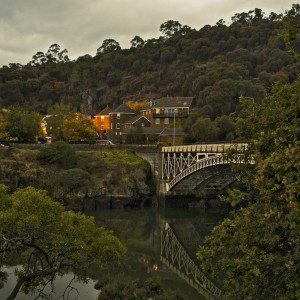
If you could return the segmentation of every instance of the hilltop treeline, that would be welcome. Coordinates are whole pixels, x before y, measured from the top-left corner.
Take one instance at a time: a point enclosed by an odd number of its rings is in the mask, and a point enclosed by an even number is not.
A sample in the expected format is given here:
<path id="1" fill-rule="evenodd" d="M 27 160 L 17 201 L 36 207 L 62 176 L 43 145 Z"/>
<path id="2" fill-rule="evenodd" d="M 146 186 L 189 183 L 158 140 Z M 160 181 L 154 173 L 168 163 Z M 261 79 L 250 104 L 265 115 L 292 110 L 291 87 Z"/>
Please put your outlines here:
<path id="1" fill-rule="evenodd" d="M 270 90 L 273 82 L 293 82 L 300 70 L 300 65 L 289 51 L 289 47 L 281 33 L 284 26 L 299 19 L 300 5 L 294 5 L 282 15 L 272 13 L 267 17 L 260 9 L 236 14 L 232 17 L 232 22 L 228 27 L 222 19 L 213 26 L 207 25 L 198 31 L 171 19 L 160 26 L 161 37 L 154 39 L 144 40 L 137 36 L 132 39 L 130 49 L 122 49 L 117 41 L 108 39 L 98 48 L 96 56 L 84 55 L 73 61 L 69 61 L 67 49 L 62 50 L 58 44 L 51 45 L 47 53 L 37 52 L 27 65 L 12 63 L 0 69 L 0 105 L 4 107 L 16 105 L 45 114 L 57 103 L 69 104 L 73 109 L 86 113 L 95 113 L 105 105 L 115 106 L 123 101 L 132 100 L 142 100 L 165 96 L 194 96 L 197 103 L 196 114 L 214 119 L 224 115 L 228 115 L 236 110 L 241 95 L 259 100 Z M 295 37 L 292 45 L 295 49 L 299 43 L 294 32 Z"/>

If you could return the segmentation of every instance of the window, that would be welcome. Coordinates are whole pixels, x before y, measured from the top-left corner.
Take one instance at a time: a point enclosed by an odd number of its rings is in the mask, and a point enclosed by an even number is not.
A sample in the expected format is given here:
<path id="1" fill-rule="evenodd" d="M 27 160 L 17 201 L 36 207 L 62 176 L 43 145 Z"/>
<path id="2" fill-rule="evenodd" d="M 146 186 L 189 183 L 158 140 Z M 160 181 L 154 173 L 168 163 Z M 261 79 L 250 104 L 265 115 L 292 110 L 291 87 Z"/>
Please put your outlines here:
<path id="1" fill-rule="evenodd" d="M 178 112 L 178 108 L 175 108 L 174 110 L 174 114 L 176 114 L 177 116 Z"/>
<path id="2" fill-rule="evenodd" d="M 169 124 L 169 118 L 165 118 L 164 120 L 164 124 Z"/>
<path id="3" fill-rule="evenodd" d="M 118 133 L 118 132 L 116 132 L 115 134 L 117 137 Z"/>
<path id="4" fill-rule="evenodd" d="M 120 113 L 117 113 L 117 119 L 120 119 Z"/>
<path id="5" fill-rule="evenodd" d="M 113 127 L 112 123 L 111 122 L 110 129 L 114 128 Z"/>
<path id="6" fill-rule="evenodd" d="M 156 114 L 160 114 L 160 108 L 156 108 Z"/>
<path id="7" fill-rule="evenodd" d="M 159 125 L 160 123 L 160 119 L 158 118 L 156 119 L 155 120 L 155 124 Z"/>
<path id="8" fill-rule="evenodd" d="M 104 120 L 104 116 L 101 116 L 101 120 Z"/>
<path id="9" fill-rule="evenodd" d="M 116 129 L 120 129 L 120 123 L 117 123 L 116 125 Z"/>
<path id="10" fill-rule="evenodd" d="M 101 130 L 104 130 L 104 125 L 101 125 Z"/>

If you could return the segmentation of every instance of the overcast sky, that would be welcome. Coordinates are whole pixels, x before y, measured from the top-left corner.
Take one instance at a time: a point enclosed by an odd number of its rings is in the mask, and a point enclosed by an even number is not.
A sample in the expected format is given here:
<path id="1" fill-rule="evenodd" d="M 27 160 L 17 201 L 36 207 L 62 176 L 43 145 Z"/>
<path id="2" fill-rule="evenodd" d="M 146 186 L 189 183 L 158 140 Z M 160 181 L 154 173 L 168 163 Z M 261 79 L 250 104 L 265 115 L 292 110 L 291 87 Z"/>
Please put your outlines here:
<path id="1" fill-rule="evenodd" d="M 271 11 L 281 13 L 297 1 L 281 0 L 0 0 L 0 66 L 12 62 L 27 63 L 37 51 L 46 51 L 51 44 L 56 43 L 60 44 L 62 48 L 68 48 L 70 58 L 75 58 L 81 55 L 88 54 L 95 55 L 96 50 L 105 38 L 114 38 L 124 47 L 129 47 L 131 39 L 138 34 L 145 39 L 159 36 L 159 25 L 169 19 L 177 20 L 182 23 L 198 29 L 207 24 L 213 25 L 221 18 L 229 22 L 232 15 L 237 12 L 247 11 L 256 7 L 262 8 L 267 14 Z"/>

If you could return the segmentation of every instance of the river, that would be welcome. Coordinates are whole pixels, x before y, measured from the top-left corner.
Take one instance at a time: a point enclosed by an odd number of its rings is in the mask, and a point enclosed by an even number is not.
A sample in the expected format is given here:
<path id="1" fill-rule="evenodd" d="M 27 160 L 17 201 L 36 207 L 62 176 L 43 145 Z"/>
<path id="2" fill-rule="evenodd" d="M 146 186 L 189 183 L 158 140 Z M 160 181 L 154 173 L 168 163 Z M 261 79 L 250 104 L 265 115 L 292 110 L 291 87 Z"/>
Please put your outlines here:
<path id="1" fill-rule="evenodd" d="M 178 239 L 194 261 L 197 261 L 195 254 L 198 248 L 203 242 L 204 238 L 210 231 L 225 215 L 224 211 L 216 210 L 203 210 L 183 208 L 167 208 L 163 209 L 151 208 L 144 208 L 140 209 L 115 209 L 111 210 L 103 209 L 95 211 L 86 211 L 87 215 L 94 216 L 97 225 L 112 230 L 125 245 L 127 249 L 127 254 L 123 263 L 110 270 L 109 274 L 103 274 L 103 271 L 92 270 L 91 274 L 91 278 L 96 279 L 100 279 L 108 275 L 112 277 L 122 274 L 131 278 L 144 280 L 150 277 L 157 277 L 163 289 L 168 289 L 174 291 L 184 299 L 203 299 L 199 294 L 179 277 L 164 265 L 160 262 L 160 225 L 162 220 L 168 222 L 172 227 Z M 86 283 L 75 282 L 71 285 L 78 289 L 79 295 L 75 294 L 75 290 L 71 291 L 69 299 L 88 300 L 86 299 L 96 300 L 100 292 L 94 288 L 95 281 L 91 279 Z M 60 296 L 72 277 L 72 274 L 68 274 L 57 278 L 54 284 L 55 290 L 55 295 L 50 299 L 55 299 Z M 9 274 L 8 280 L 0 291 L 0 299 L 5 299 L 15 283 L 15 277 L 13 273 L 14 267 L 6 267 Z M 21 292 L 16 299 L 23 300 L 35 299 L 32 295 L 25 295 Z"/>

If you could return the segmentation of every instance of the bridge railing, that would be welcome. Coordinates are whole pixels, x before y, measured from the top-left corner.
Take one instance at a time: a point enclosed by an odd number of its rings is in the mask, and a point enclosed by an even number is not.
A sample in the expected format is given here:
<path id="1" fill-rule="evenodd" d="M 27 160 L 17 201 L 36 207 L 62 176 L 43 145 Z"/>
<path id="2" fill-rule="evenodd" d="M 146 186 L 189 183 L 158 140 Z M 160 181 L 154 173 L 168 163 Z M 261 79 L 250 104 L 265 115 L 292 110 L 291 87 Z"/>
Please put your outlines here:
<path id="1" fill-rule="evenodd" d="M 207 144 L 202 144 L 188 145 L 174 146 L 162 147 L 162 152 L 165 153 L 184 152 L 213 153 L 224 153 L 230 149 L 234 149 L 238 152 L 246 152 L 244 151 L 248 149 L 248 144 L 246 143 L 211 143 Z"/>

